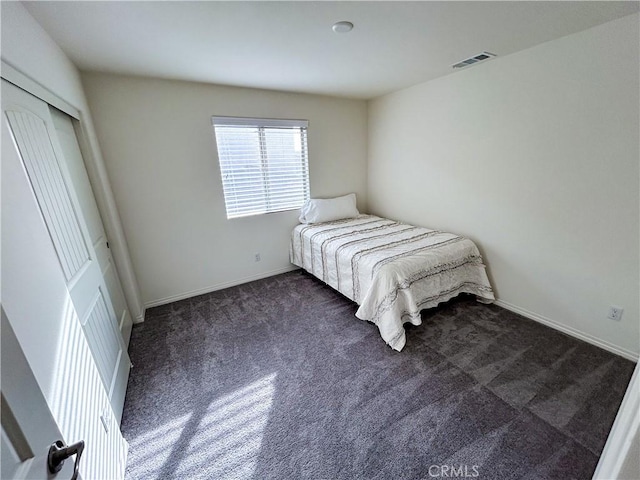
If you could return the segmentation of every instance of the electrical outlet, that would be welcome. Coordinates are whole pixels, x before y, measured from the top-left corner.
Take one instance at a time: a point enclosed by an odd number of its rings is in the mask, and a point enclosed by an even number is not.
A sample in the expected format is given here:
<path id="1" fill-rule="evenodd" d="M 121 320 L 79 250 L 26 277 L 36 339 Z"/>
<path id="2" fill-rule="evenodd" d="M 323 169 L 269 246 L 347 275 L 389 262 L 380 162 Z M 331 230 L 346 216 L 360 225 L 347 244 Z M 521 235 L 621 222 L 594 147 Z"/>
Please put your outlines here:
<path id="1" fill-rule="evenodd" d="M 621 320 L 621 319 L 624 309 L 620 307 L 614 306 L 610 306 L 609 311 L 607 317 L 609 319 L 617 321 Z"/>
<path id="2" fill-rule="evenodd" d="M 255 253 L 254 258 L 255 258 L 255 262 L 259 262 L 261 261 L 261 257 L 260 253 Z"/>

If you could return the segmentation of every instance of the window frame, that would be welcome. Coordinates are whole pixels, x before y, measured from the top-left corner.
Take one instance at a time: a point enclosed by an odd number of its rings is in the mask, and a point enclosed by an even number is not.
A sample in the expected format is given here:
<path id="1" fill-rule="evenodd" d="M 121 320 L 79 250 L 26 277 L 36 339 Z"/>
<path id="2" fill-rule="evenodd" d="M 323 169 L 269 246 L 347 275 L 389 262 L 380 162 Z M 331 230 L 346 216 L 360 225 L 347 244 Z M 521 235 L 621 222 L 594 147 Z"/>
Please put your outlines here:
<path id="1" fill-rule="evenodd" d="M 211 116 L 217 155 L 221 178 L 227 219 L 232 219 L 295 210 L 299 209 L 310 196 L 309 156 L 308 151 L 308 120 L 246 117 Z M 218 126 L 242 129 L 247 127 L 257 129 L 257 145 L 259 149 L 259 158 L 255 158 L 260 167 L 260 172 L 254 176 L 261 179 L 263 194 L 261 201 L 237 201 L 230 192 L 237 188 L 238 182 L 234 176 L 239 174 L 239 170 L 229 169 L 228 163 L 238 160 L 231 157 L 223 158 L 221 156 L 218 134 L 225 134 L 217 130 Z M 298 179 L 301 187 L 297 188 L 292 187 L 291 193 L 301 192 L 301 200 L 283 208 L 273 206 L 278 200 L 282 201 L 282 194 L 273 194 L 273 180 L 275 160 L 270 161 L 267 146 L 268 129 L 289 129 L 299 131 L 300 153 L 292 152 L 291 159 L 300 156 L 300 165 L 290 167 L 293 175 L 299 175 Z M 253 204 L 253 208 L 243 213 L 238 211 L 243 206 L 250 208 Z M 230 175 L 230 179 L 224 178 Z"/>

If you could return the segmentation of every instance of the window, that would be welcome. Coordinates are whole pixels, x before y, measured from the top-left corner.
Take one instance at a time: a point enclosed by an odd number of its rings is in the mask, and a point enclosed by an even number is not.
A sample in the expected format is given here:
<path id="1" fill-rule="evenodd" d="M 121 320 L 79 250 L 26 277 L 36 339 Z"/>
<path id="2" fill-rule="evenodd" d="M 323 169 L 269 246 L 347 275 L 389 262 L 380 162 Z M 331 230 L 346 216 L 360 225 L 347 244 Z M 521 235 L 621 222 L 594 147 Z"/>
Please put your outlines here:
<path id="1" fill-rule="evenodd" d="M 309 187 L 307 133 L 308 122 L 304 120 L 287 120 L 221 117 L 212 117 L 214 127 L 226 206 L 227 218 L 231 218 L 297 209 L 309 198 Z"/>

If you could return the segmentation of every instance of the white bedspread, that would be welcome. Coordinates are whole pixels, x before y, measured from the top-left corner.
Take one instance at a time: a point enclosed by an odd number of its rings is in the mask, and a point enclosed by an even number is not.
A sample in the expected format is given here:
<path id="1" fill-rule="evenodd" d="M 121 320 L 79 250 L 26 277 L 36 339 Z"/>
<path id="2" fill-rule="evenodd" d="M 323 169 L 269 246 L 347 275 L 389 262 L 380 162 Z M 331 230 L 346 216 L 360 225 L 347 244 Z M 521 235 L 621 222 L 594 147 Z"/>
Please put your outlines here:
<path id="1" fill-rule="evenodd" d="M 370 215 L 362 215 L 357 218 L 311 225 L 303 224 L 297 226 L 292 233 L 290 257 L 292 263 L 304 269 L 337 290 L 360 306 L 356 313 L 356 317 L 376 323 L 383 339 L 398 352 L 405 346 L 406 340 L 403 323 L 421 324 L 420 310 L 434 306 L 464 292 L 474 294 L 481 299 L 489 302 L 495 299 L 479 252 L 472 240 L 453 234 L 409 225 Z"/>

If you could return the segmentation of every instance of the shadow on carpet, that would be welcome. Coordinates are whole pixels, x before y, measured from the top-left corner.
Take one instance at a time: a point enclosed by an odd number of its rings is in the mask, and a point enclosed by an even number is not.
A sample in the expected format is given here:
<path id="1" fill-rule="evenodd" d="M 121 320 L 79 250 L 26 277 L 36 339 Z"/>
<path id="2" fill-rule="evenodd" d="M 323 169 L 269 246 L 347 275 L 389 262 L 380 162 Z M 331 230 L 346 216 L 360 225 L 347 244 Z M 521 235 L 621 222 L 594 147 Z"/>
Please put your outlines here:
<path id="1" fill-rule="evenodd" d="M 422 326 L 407 326 L 407 347 L 399 353 L 386 346 L 374 325 L 355 318 L 356 305 L 309 275 L 296 271 L 147 310 L 145 323 L 134 326 L 130 347 L 132 364 L 121 429 L 130 446 L 127 470 L 127 479 L 419 479 L 460 477 L 486 479 L 590 479 L 634 368 L 634 363 L 493 305 L 484 305 L 465 295 L 422 313 Z"/>

